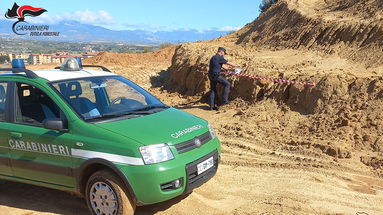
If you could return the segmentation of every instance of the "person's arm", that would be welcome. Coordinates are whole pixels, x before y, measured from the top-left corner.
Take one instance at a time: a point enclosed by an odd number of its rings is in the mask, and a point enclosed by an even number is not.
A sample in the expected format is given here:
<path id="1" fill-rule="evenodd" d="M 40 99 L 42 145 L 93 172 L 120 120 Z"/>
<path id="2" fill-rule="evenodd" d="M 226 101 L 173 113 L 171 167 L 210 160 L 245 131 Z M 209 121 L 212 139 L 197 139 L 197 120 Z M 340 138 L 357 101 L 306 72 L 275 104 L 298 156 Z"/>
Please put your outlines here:
<path id="1" fill-rule="evenodd" d="M 231 67 L 226 64 L 223 64 L 222 67 L 222 69 L 227 70 L 231 69 L 229 68 Z"/>
<path id="2" fill-rule="evenodd" d="M 233 67 L 239 67 L 241 66 L 232 62 L 228 61 L 226 64 Z"/>
<path id="3" fill-rule="evenodd" d="M 232 67 L 240 67 L 240 65 L 234 63 L 226 60 L 227 59 L 223 59 L 225 58 L 221 56 L 220 63 L 224 64 L 221 66 L 226 65 L 228 65 Z M 226 67 L 225 69 L 227 69 Z"/>

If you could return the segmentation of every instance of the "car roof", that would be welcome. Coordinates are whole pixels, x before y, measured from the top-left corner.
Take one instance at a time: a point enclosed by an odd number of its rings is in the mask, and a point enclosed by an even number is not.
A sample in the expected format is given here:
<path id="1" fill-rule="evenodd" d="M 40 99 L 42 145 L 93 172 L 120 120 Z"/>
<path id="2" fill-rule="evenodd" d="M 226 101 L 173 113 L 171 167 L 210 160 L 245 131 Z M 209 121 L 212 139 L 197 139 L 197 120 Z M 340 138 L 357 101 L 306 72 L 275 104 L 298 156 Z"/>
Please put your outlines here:
<path id="1" fill-rule="evenodd" d="M 71 79 L 82 78 L 93 77 L 117 75 L 113 73 L 104 71 L 83 69 L 78 71 L 65 71 L 58 69 L 53 69 L 49 70 L 33 70 L 33 74 L 34 73 L 39 77 L 43 78 L 49 81 L 57 81 Z M 14 74 L 16 73 L 3 73 L 3 75 L 25 75 L 27 74 L 21 72 L 21 73 Z"/>

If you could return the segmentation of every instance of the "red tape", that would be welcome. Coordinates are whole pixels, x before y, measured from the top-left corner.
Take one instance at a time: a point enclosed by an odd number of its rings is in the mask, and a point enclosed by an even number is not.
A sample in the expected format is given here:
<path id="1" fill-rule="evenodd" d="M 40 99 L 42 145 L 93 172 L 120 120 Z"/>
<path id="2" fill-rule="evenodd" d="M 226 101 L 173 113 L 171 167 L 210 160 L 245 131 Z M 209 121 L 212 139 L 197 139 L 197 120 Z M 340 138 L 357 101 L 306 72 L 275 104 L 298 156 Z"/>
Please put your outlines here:
<path id="1" fill-rule="evenodd" d="M 296 84 L 303 85 L 312 86 L 316 86 L 316 83 L 312 82 L 299 81 L 295 81 L 283 79 L 279 79 L 273 78 L 264 77 L 242 73 L 228 72 L 221 72 L 220 74 L 226 75 L 230 75 L 240 77 L 245 77 L 247 78 L 260 80 L 273 82 L 278 83 Z M 209 72 L 205 71 L 201 71 L 199 70 L 197 71 L 203 73 L 207 74 Z"/>

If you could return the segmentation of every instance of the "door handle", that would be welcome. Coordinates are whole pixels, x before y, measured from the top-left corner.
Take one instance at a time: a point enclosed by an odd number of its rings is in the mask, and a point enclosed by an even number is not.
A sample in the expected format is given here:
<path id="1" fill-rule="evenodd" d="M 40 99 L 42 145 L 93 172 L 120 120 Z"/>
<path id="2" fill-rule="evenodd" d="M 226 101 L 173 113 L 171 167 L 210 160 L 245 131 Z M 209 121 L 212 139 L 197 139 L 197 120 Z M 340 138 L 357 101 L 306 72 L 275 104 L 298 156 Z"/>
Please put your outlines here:
<path id="1" fill-rule="evenodd" d="M 22 134 L 18 132 L 11 132 L 11 138 L 15 139 L 19 139 L 22 138 Z"/>

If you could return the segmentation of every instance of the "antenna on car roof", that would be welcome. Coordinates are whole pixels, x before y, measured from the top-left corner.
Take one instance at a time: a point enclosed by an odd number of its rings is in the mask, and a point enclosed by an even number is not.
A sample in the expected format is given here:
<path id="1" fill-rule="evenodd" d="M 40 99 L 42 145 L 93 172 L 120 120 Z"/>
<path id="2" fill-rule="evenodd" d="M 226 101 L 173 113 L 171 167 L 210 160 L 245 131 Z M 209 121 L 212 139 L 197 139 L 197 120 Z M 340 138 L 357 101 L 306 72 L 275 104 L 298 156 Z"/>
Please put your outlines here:
<path id="1" fill-rule="evenodd" d="M 15 74 L 20 73 L 25 73 L 28 78 L 37 78 L 38 76 L 37 74 L 32 71 L 25 68 L 24 60 L 22 59 L 13 59 L 12 62 L 12 68 L 1 68 L 0 71 L 7 71 L 11 72 Z"/>
<path id="2" fill-rule="evenodd" d="M 103 71 L 112 73 L 110 70 L 103 66 L 97 65 L 84 65 L 81 67 L 88 67 L 97 68 L 101 68 Z"/>
<path id="3" fill-rule="evenodd" d="M 110 70 L 103 66 L 97 65 L 83 65 L 81 59 L 82 58 L 76 57 L 72 58 L 71 56 L 71 58 L 67 58 L 64 62 L 61 67 L 55 67 L 55 69 L 59 69 L 65 71 L 79 71 L 83 68 L 86 67 L 95 68 L 99 68 L 106 72 L 111 72 Z"/>

